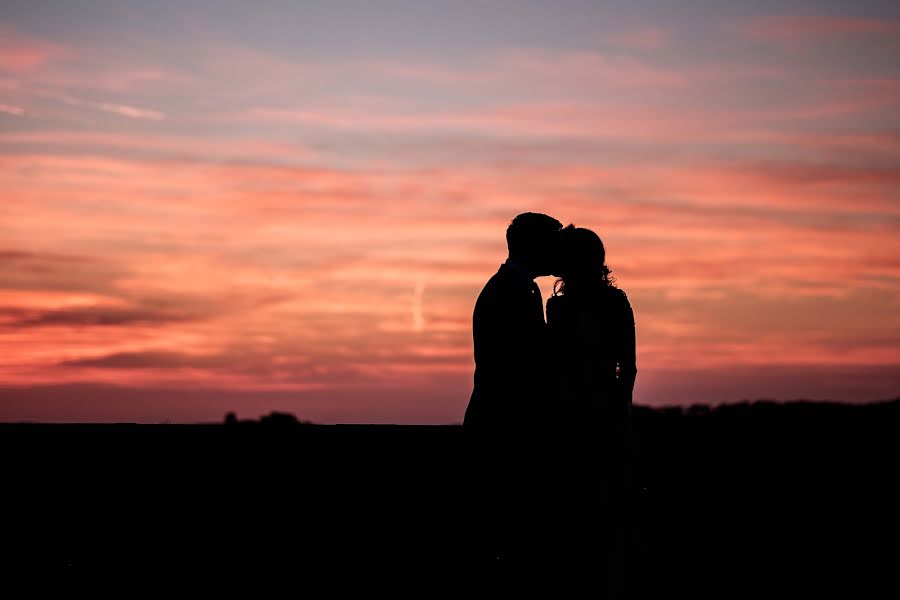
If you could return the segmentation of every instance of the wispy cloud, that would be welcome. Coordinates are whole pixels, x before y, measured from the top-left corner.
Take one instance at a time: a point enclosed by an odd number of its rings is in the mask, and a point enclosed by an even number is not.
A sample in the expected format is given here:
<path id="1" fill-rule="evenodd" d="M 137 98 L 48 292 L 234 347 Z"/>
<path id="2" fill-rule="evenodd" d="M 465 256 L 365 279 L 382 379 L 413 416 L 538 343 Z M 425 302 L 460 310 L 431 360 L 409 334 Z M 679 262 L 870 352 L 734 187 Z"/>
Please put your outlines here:
<path id="1" fill-rule="evenodd" d="M 68 367 L 96 367 L 112 369 L 176 368 L 191 367 L 203 367 L 216 363 L 211 361 L 205 356 L 174 352 L 154 351 L 144 352 L 122 352 L 96 357 L 74 359 L 61 362 L 59 366 Z"/>
<path id="2" fill-rule="evenodd" d="M 420 365 L 418 351 L 406 350 L 412 334 L 426 335 L 429 356 L 443 356 L 440 369 L 468 370 L 468 323 L 472 298 L 503 256 L 502 230 L 512 213 L 534 207 L 598 230 L 608 242 L 610 264 L 649 323 L 662 323 L 645 330 L 659 345 L 646 359 L 659 367 L 671 363 L 664 349 L 674 323 L 689 322 L 692 337 L 732 328 L 737 336 L 750 334 L 739 321 L 705 326 L 702 315 L 709 310 L 698 298 L 726 298 L 736 290 L 755 298 L 845 296 L 851 284 L 875 289 L 900 277 L 900 267 L 888 252 L 898 227 L 885 220 L 896 214 L 889 193 L 897 174 L 875 170 L 770 163 L 731 165 L 620 166 L 614 169 L 565 166 L 496 170 L 492 167 L 441 172 L 312 170 L 268 165 L 208 165 L 66 158 L 58 161 L 21 157 L 7 164 L 28 183 L 26 164 L 43 169 L 43 200 L 8 223 L 18 230 L 37 216 L 57 244 L 83 237 L 78 220 L 63 218 L 67 211 L 93 210 L 92 194 L 51 194 L 54 169 L 102 173 L 91 185 L 115 190 L 119 200 L 91 219 L 97 229 L 116 228 L 104 245 L 115 244 L 119 251 L 104 260 L 116 268 L 90 261 L 77 263 L 95 273 L 119 273 L 111 278 L 70 277 L 74 269 L 34 270 L 40 255 L 33 251 L 7 249 L 6 283 L 118 295 L 126 305 L 31 309 L 34 301 L 25 299 L 6 320 L 16 331 L 58 341 L 54 328 L 77 328 L 92 344 L 71 351 L 88 361 L 99 353 L 174 352 L 173 342 L 191 351 L 177 369 L 181 379 L 214 367 L 203 358 L 189 367 L 190 356 L 204 356 L 210 349 L 258 339 L 255 362 L 232 356 L 214 369 L 247 365 L 246 380 L 279 378 L 341 387 L 341 364 Z M 172 293 L 217 300 L 215 311 L 204 302 L 186 312 L 141 301 L 139 310 L 127 304 L 141 297 L 163 298 Z M 866 187 L 884 200 L 871 206 L 868 222 L 848 223 L 845 193 L 856 202 Z M 145 348 L 124 349 L 103 330 L 139 327 Z M 324 371 L 283 367 L 309 343 Z M 740 356 L 700 342 L 691 355 L 699 362 Z M 787 342 L 758 339 L 740 351 L 750 353 Z M 179 192 L 170 196 L 154 192 L 155 182 L 168 179 Z M 404 198 L 403 190 L 427 190 L 430 203 Z M 340 213 L 343 194 L 355 195 L 354 211 Z M 135 377 L 125 363 L 118 363 L 116 382 Z M 498 216 L 466 213 L 475 206 L 493 206 Z M 653 305 L 661 288 L 672 296 L 666 303 Z M 428 321 L 422 306 L 427 276 L 429 295 Z M 853 310 L 855 299 L 830 311 Z M 808 356 L 821 358 L 830 351 L 817 349 Z M 193 199 L 189 208 L 179 208 L 186 196 Z M 67 177 L 59 182 L 61 192 L 69 188 Z M 414 282 L 410 316 L 408 293 Z"/>
<path id="3" fill-rule="evenodd" d="M 32 91 L 41 97 L 58 101 L 71 106 L 89 108 L 112 113 L 129 118 L 155 120 L 157 121 L 165 119 L 165 115 L 160 111 L 107 102 L 89 100 L 74 96 L 67 93 L 61 93 L 50 90 L 37 88 Z"/>
<path id="4" fill-rule="evenodd" d="M 749 18 L 733 28 L 749 39 L 766 42 L 793 43 L 801 41 L 815 41 L 854 36 L 889 36 L 900 32 L 900 20 L 892 19 L 874 19 L 812 15 L 780 15 Z"/>
<path id="5" fill-rule="evenodd" d="M 607 36 L 603 39 L 615 46 L 628 49 L 647 50 L 656 50 L 664 47 L 670 40 L 670 34 L 665 28 L 659 27 L 644 27 L 642 28 L 622 31 Z"/>
<path id="6" fill-rule="evenodd" d="M 37 69 L 54 59 L 66 56 L 70 51 L 61 45 L 21 33 L 8 24 L 0 23 L 0 72 L 5 71 L 17 74 L 26 73 Z"/>
<path id="7" fill-rule="evenodd" d="M 130 106 L 104 102 L 99 102 L 89 104 L 101 110 L 121 115 L 126 117 L 139 119 L 162 120 L 166 117 L 161 111 L 150 109 L 139 108 Z"/>
<path id="8" fill-rule="evenodd" d="M 122 132 L 45 129 L 26 131 L 0 131 L 0 143 L 6 146 L 8 154 L 43 154 L 51 152 L 93 156 L 143 157 L 147 159 L 189 161 L 212 163 L 225 161 L 261 164 L 313 164 L 322 159 L 321 152 L 299 141 L 275 140 L 259 136 L 234 136 L 227 133 L 200 137 L 159 131 L 147 131 L 139 134 Z"/>
<path id="9" fill-rule="evenodd" d="M 424 331 L 426 323 L 424 315 L 423 302 L 426 286 L 426 280 L 420 276 L 416 283 L 413 293 L 412 310 L 412 315 L 413 331 L 420 332 Z"/>
<path id="10" fill-rule="evenodd" d="M 188 316 L 170 312 L 149 310 L 112 308 L 83 307 L 73 309 L 49 311 L 39 311 L 31 312 L 18 309 L 7 311 L 0 309 L 0 316 L 5 317 L 14 316 L 6 326 L 14 328 L 56 326 L 117 326 L 165 322 L 178 322 L 186 320 Z"/>
<path id="11" fill-rule="evenodd" d="M 25 113 L 25 109 L 21 107 L 7 104 L 0 104 L 0 112 L 16 116 L 23 116 Z"/>

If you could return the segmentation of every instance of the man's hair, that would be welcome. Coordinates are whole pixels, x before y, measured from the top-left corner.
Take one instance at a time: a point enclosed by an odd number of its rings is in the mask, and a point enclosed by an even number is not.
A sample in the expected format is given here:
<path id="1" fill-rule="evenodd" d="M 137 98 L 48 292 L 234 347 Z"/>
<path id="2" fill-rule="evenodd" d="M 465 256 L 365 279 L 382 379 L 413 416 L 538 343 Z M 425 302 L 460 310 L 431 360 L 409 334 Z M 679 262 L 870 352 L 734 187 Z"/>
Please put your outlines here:
<path id="1" fill-rule="evenodd" d="M 517 215 L 510 223 L 506 232 L 506 237 L 510 255 L 533 253 L 536 247 L 545 243 L 548 237 L 562 229 L 562 223 L 546 214 L 527 212 Z"/>

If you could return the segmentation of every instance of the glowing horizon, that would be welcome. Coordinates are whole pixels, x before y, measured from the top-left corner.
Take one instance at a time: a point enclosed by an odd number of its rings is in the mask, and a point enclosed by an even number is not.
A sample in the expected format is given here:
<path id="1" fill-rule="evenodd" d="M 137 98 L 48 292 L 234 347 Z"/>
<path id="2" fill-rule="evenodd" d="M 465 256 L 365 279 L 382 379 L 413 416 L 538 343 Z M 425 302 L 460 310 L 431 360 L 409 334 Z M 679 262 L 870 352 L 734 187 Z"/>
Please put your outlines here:
<path id="1" fill-rule="evenodd" d="M 798 0 L 792 10 L 735 4 L 677 12 L 666 2 L 549 6 L 543 3 L 477 2 L 414 8 L 398 3 L 267 4 L 94 2 L 57 7 L 19 6 L 0 9 L 0 349 L 0 420 L 218 421 L 230 409 L 248 417 L 279 409 L 319 422 L 460 422 L 471 388 L 471 310 L 480 288 L 505 258 L 504 227 L 520 211 L 540 211 L 598 232 L 607 246 L 608 263 L 636 310 L 639 372 L 634 400 L 643 404 L 726 402 L 763 397 L 865 401 L 895 397 L 900 386 L 900 9 L 885 2 L 809 5 Z M 538 280 L 546 300 L 553 280 Z"/>

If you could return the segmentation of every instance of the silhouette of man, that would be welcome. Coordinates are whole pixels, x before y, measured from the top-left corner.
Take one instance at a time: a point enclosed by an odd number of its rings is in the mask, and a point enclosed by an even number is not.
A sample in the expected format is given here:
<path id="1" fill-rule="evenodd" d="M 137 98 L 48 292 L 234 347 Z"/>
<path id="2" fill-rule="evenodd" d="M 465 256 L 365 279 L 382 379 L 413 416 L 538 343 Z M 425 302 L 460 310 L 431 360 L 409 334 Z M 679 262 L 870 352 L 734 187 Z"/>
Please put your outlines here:
<path id="1" fill-rule="evenodd" d="M 515 217 L 507 228 L 508 258 L 484 286 L 476 302 L 473 315 L 473 333 L 475 362 L 474 387 L 464 416 L 464 429 L 469 440 L 471 502 L 467 507 L 476 557 L 491 564 L 518 569 L 534 563 L 544 551 L 540 546 L 546 521 L 542 513 L 540 483 L 543 479 L 534 468 L 539 452 L 536 441 L 540 439 L 541 411 L 548 399 L 551 374 L 548 361 L 547 333 L 540 290 L 533 280 L 538 276 L 550 275 L 556 243 L 562 224 L 552 217 L 538 213 L 522 213 Z"/>
<path id="2" fill-rule="evenodd" d="M 477 299 L 473 315 L 473 331 L 475 367 L 473 391 L 464 418 L 464 426 L 471 429 L 490 430 L 493 436 L 538 424 L 539 401 L 546 390 L 548 379 L 548 362 L 546 358 L 546 327 L 540 290 L 534 281 L 534 277 L 550 275 L 554 249 L 562 224 L 549 215 L 528 212 L 517 215 L 507 228 L 508 258 L 486 284 Z"/>

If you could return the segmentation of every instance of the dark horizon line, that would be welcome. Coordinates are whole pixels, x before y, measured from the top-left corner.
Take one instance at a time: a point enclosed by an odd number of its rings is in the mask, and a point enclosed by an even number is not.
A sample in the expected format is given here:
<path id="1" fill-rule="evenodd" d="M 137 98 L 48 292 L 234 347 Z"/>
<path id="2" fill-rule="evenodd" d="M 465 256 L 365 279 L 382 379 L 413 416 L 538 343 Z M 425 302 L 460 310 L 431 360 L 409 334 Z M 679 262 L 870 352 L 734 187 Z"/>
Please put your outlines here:
<path id="1" fill-rule="evenodd" d="M 306 426 L 352 428 L 356 427 L 375 428 L 433 428 L 462 427 L 462 422 L 450 422 L 441 424 L 409 423 L 365 423 L 361 422 L 335 423 L 321 423 L 298 418 L 294 413 L 283 411 L 273 411 L 255 418 L 246 418 L 238 419 L 233 411 L 226 411 L 222 420 L 212 421 L 187 421 L 183 422 L 166 420 L 157 422 L 113 421 L 0 421 L 0 427 L 22 425 L 71 426 L 242 426 L 251 425 L 274 426 Z M 859 402 L 798 398 L 783 400 L 766 397 L 714 404 L 696 403 L 688 405 L 661 405 L 633 404 L 634 410 L 644 413 L 657 413 L 669 415 L 694 416 L 757 407 L 784 407 L 793 406 L 838 407 L 851 409 L 900 404 L 900 394 L 891 398 Z"/>

